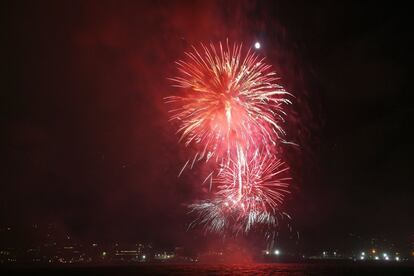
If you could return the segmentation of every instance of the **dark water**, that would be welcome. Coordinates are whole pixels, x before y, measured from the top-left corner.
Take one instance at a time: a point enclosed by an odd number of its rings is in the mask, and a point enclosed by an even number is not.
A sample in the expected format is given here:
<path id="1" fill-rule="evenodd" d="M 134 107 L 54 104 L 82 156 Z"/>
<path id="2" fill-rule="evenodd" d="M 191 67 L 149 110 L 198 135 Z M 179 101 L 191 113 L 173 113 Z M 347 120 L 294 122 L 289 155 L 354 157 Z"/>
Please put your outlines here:
<path id="1" fill-rule="evenodd" d="M 0 275 L 112 275 L 192 275 L 284 275 L 289 276 L 293 275 L 297 276 L 302 275 L 414 275 L 414 266 L 405 264 L 394 265 L 380 264 L 251 264 L 241 265 L 219 264 L 215 265 L 195 264 L 187 265 L 146 265 L 124 266 L 75 267 L 53 267 L 35 268 L 31 267 L 25 268 L 0 268 Z"/>

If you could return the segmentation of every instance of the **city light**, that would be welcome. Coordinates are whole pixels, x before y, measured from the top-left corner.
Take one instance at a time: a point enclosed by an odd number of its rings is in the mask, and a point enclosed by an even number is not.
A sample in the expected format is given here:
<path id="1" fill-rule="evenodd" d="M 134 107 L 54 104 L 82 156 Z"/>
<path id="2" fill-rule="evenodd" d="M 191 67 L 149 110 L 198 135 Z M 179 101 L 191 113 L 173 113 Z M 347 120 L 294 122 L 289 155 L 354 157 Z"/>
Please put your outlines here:
<path id="1" fill-rule="evenodd" d="M 166 262 L 171 263 L 184 261 L 185 262 L 199 262 L 200 260 L 194 257 L 183 255 L 185 251 L 183 247 L 177 247 L 173 250 L 169 249 L 153 247 L 151 243 L 146 244 L 137 242 L 133 244 L 115 242 L 108 244 L 102 244 L 90 241 L 85 244 L 71 243 L 64 243 L 60 246 L 53 240 L 49 241 L 45 241 L 40 247 L 29 247 L 25 249 L 20 249 L 0 247 L 0 264 L 23 263 L 28 261 L 35 263 L 69 264 L 70 263 L 86 264 L 105 263 L 110 264 L 115 262 L 130 263 L 155 263 Z M 250 252 L 254 256 L 264 258 L 261 260 L 274 261 L 280 261 L 284 259 L 284 256 L 293 256 L 300 257 L 304 260 L 320 260 L 336 262 L 338 260 L 352 260 L 361 264 L 375 262 L 377 265 L 394 263 L 396 265 L 411 261 L 411 251 L 407 252 L 401 251 L 401 248 L 386 246 L 379 247 L 375 249 L 371 248 L 359 247 L 358 251 L 348 253 L 340 248 L 325 248 L 314 255 L 307 256 L 302 253 L 296 255 L 292 253 L 290 248 L 277 244 L 277 245 L 259 250 Z M 224 257 L 232 251 L 228 252 L 223 248 L 219 250 L 208 251 L 208 253 L 201 253 L 202 260 L 220 257 Z M 62 237 L 66 242 L 66 235 Z M 374 250 L 377 254 L 370 254 Z M 26 254 L 30 259 L 25 258 Z"/>
<path id="2" fill-rule="evenodd" d="M 255 49 L 260 49 L 261 47 L 261 46 L 260 42 L 256 42 L 254 45 Z"/>

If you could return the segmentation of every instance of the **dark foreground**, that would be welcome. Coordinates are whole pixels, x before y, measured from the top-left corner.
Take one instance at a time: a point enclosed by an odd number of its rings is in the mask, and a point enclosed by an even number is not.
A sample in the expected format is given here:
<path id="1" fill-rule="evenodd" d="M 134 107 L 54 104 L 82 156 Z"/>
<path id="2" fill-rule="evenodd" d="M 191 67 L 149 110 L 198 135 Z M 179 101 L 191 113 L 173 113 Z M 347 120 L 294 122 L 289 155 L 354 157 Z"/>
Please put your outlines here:
<path id="1" fill-rule="evenodd" d="M 25 268 L 9 267 L 0 267 L 0 274 L 3 275 L 112 275 L 193 275 L 289 275 L 364 275 L 414 275 L 414 265 L 410 264 L 400 264 L 396 265 L 386 264 L 247 264 L 243 265 L 235 264 L 221 264 L 213 265 L 201 264 L 175 265 L 167 264 L 165 265 L 145 265 L 123 266 L 74 267 L 73 266 L 55 267 L 29 267 Z"/>

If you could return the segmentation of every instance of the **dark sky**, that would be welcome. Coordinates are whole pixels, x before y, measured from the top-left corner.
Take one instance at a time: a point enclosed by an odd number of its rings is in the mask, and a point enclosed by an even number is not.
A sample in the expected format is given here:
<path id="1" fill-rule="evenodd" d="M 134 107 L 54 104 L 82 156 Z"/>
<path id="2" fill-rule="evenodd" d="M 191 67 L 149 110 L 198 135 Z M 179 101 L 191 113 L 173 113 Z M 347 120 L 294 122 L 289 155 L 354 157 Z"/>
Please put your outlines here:
<path id="1" fill-rule="evenodd" d="M 264 45 L 260 51 L 281 75 L 283 86 L 297 97 L 289 110 L 288 139 L 300 144 L 300 148 L 286 148 L 286 156 L 295 178 L 292 184 L 293 192 L 286 205 L 306 247 L 324 244 L 337 245 L 339 240 L 352 233 L 365 237 L 383 236 L 406 244 L 414 233 L 413 178 L 413 143 L 414 107 L 411 86 L 411 16 L 406 7 L 375 2 L 361 4 L 336 1 L 153 1 L 3 1 L 1 5 L 2 55 L 1 115 L 2 133 L 1 153 L 0 224 L 20 225 L 56 222 L 81 239 L 144 239 L 175 243 L 185 243 L 187 234 L 183 231 L 190 220 L 185 205 L 199 196 L 200 175 L 190 170 L 178 179 L 177 175 L 189 154 L 178 142 L 174 127 L 168 121 L 167 107 L 162 98 L 175 92 L 166 78 L 176 74 L 174 63 L 192 43 L 229 40 L 250 46 L 258 39 Z"/>

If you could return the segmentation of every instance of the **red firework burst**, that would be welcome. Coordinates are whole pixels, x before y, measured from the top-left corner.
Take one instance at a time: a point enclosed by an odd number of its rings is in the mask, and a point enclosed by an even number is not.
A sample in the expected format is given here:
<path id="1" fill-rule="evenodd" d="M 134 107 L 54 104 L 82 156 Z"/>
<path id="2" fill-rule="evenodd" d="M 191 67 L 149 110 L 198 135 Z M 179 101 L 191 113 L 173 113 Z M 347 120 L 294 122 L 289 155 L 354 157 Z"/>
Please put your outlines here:
<path id="1" fill-rule="evenodd" d="M 232 220 L 232 229 L 248 231 L 257 223 L 274 224 L 288 187 L 288 177 L 280 177 L 288 168 L 275 154 L 284 132 L 281 126 L 285 114 L 283 107 L 289 103 L 288 94 L 278 82 L 276 74 L 264 60 L 250 50 L 243 51 L 241 45 L 234 44 L 231 48 L 227 42 L 224 48 L 220 42 L 217 48 L 212 44 L 208 47 L 202 44 L 199 49 L 193 47 L 191 52 L 186 52 L 186 59 L 177 62 L 180 76 L 171 79 L 182 92 L 178 95 L 167 97 L 165 102 L 173 104 L 171 120 L 179 121 L 178 131 L 186 146 L 195 145 L 197 152 L 192 159 L 191 166 L 197 161 L 214 159 L 218 164 L 218 173 L 213 182 L 216 186 L 213 199 L 190 205 L 191 209 L 199 213 L 199 222 L 204 223 L 212 231 L 224 230 Z M 184 166 L 180 174 L 190 162 L 190 159 Z M 209 176 L 211 181 L 213 172 Z"/>
<path id="2" fill-rule="evenodd" d="M 178 120 L 179 124 L 178 132 L 181 136 L 180 140 L 185 141 L 185 145 L 196 144 L 199 150 L 193 160 L 216 158 L 216 161 L 223 162 L 230 160 L 241 150 L 245 152 L 257 149 L 258 144 L 267 151 L 271 151 L 278 142 L 278 138 L 285 133 L 280 124 L 285 114 L 283 105 L 291 102 L 285 97 L 289 94 L 277 82 L 276 74 L 264 60 L 249 50 L 243 54 L 242 46 L 234 44 L 231 48 L 227 42 L 225 49 L 220 42 L 218 49 L 211 43 L 209 48 L 201 43 L 201 51 L 193 47 L 193 51 L 186 53 L 187 59 L 178 61 L 177 63 L 181 76 L 172 79 L 175 86 L 184 89 L 180 95 L 167 97 L 166 102 L 175 104 L 176 108 L 171 110 L 171 120 Z"/>

